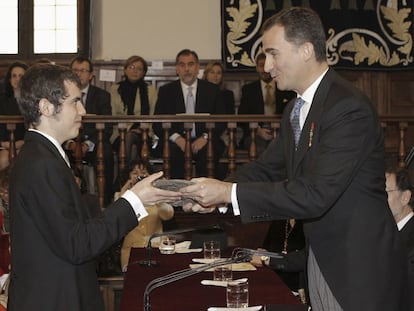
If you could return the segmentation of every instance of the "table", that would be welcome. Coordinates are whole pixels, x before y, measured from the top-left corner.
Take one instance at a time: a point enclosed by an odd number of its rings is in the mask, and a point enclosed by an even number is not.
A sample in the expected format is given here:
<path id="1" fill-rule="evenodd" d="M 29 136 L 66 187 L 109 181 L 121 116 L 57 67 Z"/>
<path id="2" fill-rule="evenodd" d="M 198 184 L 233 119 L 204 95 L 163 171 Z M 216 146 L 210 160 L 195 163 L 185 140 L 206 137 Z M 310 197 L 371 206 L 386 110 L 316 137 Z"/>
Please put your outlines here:
<path id="1" fill-rule="evenodd" d="M 201 279 L 212 279 L 213 272 L 202 272 L 200 273 L 156 289 L 150 295 L 151 311 L 183 310 L 182 311 L 206 310 L 211 306 L 226 306 L 226 291 L 224 287 L 209 286 L 201 285 Z M 172 272 L 188 268 L 192 258 L 201 258 L 204 254 L 198 253 L 164 255 L 160 254 L 158 249 L 152 249 L 150 258 L 159 262 L 159 267 L 142 267 L 137 262 L 147 258 L 145 249 L 132 248 L 130 258 L 130 265 L 125 277 L 120 309 L 121 311 L 144 310 L 143 297 L 146 285 L 155 278 L 166 275 Z M 247 277 L 249 281 L 249 306 L 270 304 L 275 305 L 273 310 L 300 310 L 302 305 L 289 289 L 274 272 L 266 268 L 259 268 L 255 271 L 233 271 L 233 279 Z M 288 308 L 283 309 L 282 304 Z"/>

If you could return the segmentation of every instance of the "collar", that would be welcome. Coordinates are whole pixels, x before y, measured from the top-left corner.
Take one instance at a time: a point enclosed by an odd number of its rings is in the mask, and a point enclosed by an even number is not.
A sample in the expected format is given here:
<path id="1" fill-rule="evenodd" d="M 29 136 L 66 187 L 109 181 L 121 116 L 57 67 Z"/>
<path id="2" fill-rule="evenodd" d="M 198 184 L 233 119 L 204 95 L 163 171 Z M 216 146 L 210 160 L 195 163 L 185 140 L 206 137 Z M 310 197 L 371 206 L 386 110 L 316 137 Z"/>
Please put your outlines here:
<path id="1" fill-rule="evenodd" d="M 65 152 L 62 147 L 57 140 L 53 137 L 43 132 L 36 129 L 28 129 L 28 131 L 32 131 L 40 134 L 50 141 L 57 149 L 62 157 L 68 165 L 70 168 L 70 165 L 67 160 L 66 157 L 67 157 Z"/>
<path id="2" fill-rule="evenodd" d="M 321 82 L 321 81 L 324 77 L 329 69 L 329 66 L 328 69 L 325 70 L 305 91 L 302 95 L 300 94 L 297 95 L 300 96 L 306 102 L 311 104 L 312 102 L 317 89 L 319 86 Z"/>
<path id="3" fill-rule="evenodd" d="M 398 230 L 401 231 L 408 221 L 414 216 L 414 212 L 412 211 L 397 223 Z"/>
<path id="4" fill-rule="evenodd" d="M 190 85 L 188 85 L 184 83 L 180 80 L 180 83 L 183 90 L 188 91 L 188 89 L 191 85 L 193 93 L 196 91 L 198 83 L 198 79 L 194 79 L 196 80 Z"/>
<path id="5" fill-rule="evenodd" d="M 86 87 L 80 91 L 85 94 L 85 97 L 88 93 L 88 89 L 89 91 L 90 84 L 88 84 L 87 87 Z"/>

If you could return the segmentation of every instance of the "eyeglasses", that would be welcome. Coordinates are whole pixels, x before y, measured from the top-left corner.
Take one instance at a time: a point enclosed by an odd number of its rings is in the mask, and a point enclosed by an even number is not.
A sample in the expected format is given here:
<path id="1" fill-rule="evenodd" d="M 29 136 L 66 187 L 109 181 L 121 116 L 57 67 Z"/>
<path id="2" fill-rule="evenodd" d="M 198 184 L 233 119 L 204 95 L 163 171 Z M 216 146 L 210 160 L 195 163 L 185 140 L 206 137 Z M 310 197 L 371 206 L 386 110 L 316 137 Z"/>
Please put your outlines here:
<path id="1" fill-rule="evenodd" d="M 87 73 L 91 72 L 89 71 L 91 70 L 83 69 L 72 69 L 72 72 L 77 74 L 78 73 L 83 73 L 81 74 Z"/>
<path id="2" fill-rule="evenodd" d="M 129 65 L 128 68 L 132 70 L 143 71 L 143 68 L 139 66 L 131 65 Z"/>

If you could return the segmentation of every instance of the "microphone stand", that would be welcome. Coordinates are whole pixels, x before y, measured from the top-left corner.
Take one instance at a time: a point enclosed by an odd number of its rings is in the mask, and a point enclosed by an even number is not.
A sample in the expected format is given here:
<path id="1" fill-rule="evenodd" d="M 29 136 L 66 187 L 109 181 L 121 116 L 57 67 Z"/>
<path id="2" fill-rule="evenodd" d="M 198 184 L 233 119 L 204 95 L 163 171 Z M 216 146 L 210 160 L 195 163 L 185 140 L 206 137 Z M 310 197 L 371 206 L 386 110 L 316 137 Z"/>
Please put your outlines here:
<path id="1" fill-rule="evenodd" d="M 146 246 L 146 252 L 147 258 L 146 260 L 142 260 L 138 262 L 140 266 L 145 267 L 154 267 L 159 265 L 159 262 L 156 261 L 151 259 L 152 240 L 157 237 L 173 234 L 178 234 L 197 231 L 200 230 L 211 229 L 215 229 L 220 228 L 220 226 L 216 224 L 212 226 L 210 226 L 198 227 L 172 230 L 159 233 L 155 233 L 151 235 Z"/>
<path id="2" fill-rule="evenodd" d="M 218 260 L 211 263 L 205 264 L 202 265 L 193 269 L 189 268 L 183 270 L 177 271 L 162 277 L 157 278 L 151 281 L 146 287 L 144 293 L 144 311 L 150 311 L 151 308 L 150 303 L 150 293 L 155 289 L 176 281 L 183 279 L 218 266 L 234 263 L 250 261 L 252 255 L 242 251 L 244 249 L 235 249 L 231 257 L 227 259 Z"/>

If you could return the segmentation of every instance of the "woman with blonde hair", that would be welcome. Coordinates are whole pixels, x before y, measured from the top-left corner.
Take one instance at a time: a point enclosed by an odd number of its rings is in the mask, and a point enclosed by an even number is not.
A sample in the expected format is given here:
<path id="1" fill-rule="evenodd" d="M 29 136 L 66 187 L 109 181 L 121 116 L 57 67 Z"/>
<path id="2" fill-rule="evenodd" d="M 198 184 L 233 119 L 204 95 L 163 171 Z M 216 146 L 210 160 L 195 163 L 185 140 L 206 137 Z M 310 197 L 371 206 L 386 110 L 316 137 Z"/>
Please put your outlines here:
<path id="1" fill-rule="evenodd" d="M 232 91 L 225 88 L 223 81 L 223 75 L 224 69 L 223 65 L 219 62 L 215 61 L 216 62 L 211 62 L 206 65 L 203 76 L 203 79 L 215 84 L 216 84 L 220 87 L 222 99 L 225 104 L 225 110 L 226 114 L 235 114 L 235 104 L 234 95 Z"/>

